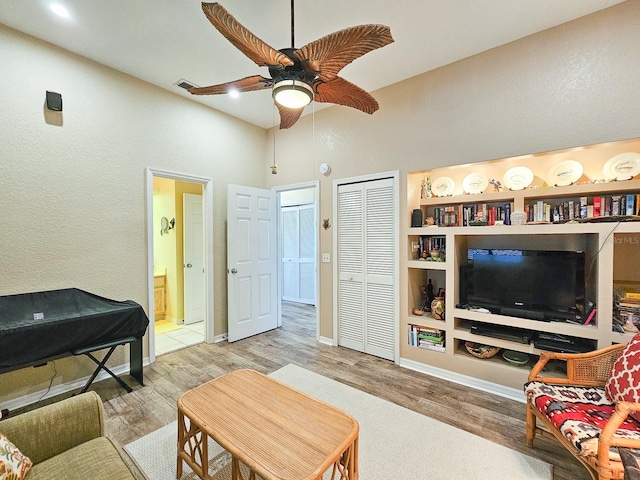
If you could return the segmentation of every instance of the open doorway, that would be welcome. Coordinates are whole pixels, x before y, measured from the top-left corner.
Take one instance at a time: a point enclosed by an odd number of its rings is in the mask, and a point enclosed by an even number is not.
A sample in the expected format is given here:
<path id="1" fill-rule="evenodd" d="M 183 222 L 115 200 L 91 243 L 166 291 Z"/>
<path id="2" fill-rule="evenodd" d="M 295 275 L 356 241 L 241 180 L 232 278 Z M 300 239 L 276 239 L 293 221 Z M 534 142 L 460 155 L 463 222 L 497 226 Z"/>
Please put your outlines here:
<path id="1" fill-rule="evenodd" d="M 278 228 L 279 258 L 278 267 L 280 310 L 280 326 L 283 317 L 289 320 L 313 317 L 316 327 L 316 339 L 319 339 L 319 303 L 318 298 L 319 286 L 318 247 L 319 241 L 318 182 L 307 183 L 276 188 L 278 195 Z"/>
<path id="2" fill-rule="evenodd" d="M 205 341 L 211 342 L 213 338 L 212 213 L 212 201 L 211 180 L 149 169 L 147 177 L 148 210 L 149 272 L 150 298 L 149 315 L 151 321 L 149 331 L 149 359 L 154 362 L 156 356 Z"/>

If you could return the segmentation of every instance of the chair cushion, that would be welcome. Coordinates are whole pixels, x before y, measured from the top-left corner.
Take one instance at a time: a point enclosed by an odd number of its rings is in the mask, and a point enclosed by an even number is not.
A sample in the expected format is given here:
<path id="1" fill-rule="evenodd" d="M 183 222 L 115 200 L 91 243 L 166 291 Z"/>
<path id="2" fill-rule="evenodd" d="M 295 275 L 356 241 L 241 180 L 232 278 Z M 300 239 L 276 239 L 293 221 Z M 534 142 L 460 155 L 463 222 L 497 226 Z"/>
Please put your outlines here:
<path id="1" fill-rule="evenodd" d="M 98 437 L 70 449 L 33 466 L 25 480 L 50 480 L 54 479 L 77 480 L 135 480 L 131 472 L 123 461 L 116 448 L 106 437 Z"/>
<path id="2" fill-rule="evenodd" d="M 22 480 L 25 476 L 32 465 L 32 463 L 30 459 L 22 454 L 18 448 L 4 435 L 0 433 L 0 480 Z"/>
<path id="3" fill-rule="evenodd" d="M 525 384 L 525 393 L 530 396 L 534 406 L 547 417 L 552 424 L 561 432 L 564 437 L 572 443 L 580 454 L 586 456 L 597 456 L 597 438 L 611 416 L 615 410 L 615 403 L 608 399 L 603 388 L 556 385 L 552 385 L 536 381 Z M 616 432 L 617 437 L 640 439 L 640 424 L 632 418 L 628 417 Z M 620 460 L 616 449 L 611 449 L 611 460 Z"/>
<path id="4" fill-rule="evenodd" d="M 636 403 L 640 402 L 640 334 L 636 334 L 623 350 L 620 356 L 615 362 L 612 368 L 605 386 L 605 392 L 609 400 L 613 402 L 624 401 L 632 402 Z M 638 420 L 640 420 L 640 416 L 639 412 L 633 412 L 632 415 Z"/>

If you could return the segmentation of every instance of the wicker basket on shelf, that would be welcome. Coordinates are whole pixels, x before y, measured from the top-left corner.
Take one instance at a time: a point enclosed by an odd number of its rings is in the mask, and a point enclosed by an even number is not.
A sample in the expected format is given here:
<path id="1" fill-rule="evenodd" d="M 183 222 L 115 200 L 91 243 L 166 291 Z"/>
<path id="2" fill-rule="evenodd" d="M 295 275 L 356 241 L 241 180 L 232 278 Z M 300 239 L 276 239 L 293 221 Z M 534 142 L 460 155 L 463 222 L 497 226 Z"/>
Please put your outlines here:
<path id="1" fill-rule="evenodd" d="M 465 347 L 468 352 L 475 357 L 484 359 L 493 357 L 501 350 L 499 347 L 495 347 L 487 345 L 467 341 L 465 343 Z"/>

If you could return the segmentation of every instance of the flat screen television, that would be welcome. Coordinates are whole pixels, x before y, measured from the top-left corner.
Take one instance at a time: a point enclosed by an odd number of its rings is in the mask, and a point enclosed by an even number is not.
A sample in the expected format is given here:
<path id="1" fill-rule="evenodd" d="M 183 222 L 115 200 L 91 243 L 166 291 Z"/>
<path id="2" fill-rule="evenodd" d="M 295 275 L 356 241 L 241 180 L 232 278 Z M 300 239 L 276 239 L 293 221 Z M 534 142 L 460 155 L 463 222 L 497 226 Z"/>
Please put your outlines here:
<path id="1" fill-rule="evenodd" d="M 462 266 L 460 286 L 460 302 L 475 307 L 485 308 L 494 313 L 547 321 L 556 320 L 583 322 L 585 302 L 585 254 L 581 251 L 557 251 L 494 249 L 468 249 L 468 263 Z"/>

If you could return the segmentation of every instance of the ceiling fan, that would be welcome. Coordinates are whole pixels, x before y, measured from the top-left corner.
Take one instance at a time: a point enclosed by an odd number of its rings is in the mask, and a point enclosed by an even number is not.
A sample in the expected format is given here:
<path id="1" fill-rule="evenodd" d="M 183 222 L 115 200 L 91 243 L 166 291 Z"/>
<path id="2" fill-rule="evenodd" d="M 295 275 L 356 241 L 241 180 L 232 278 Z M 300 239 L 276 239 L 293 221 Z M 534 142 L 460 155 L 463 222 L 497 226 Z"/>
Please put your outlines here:
<path id="1" fill-rule="evenodd" d="M 294 0 L 291 0 L 291 48 L 276 50 L 257 37 L 242 25 L 224 8 L 218 3 L 202 3 L 202 8 L 206 17 L 221 34 L 257 65 L 268 67 L 271 78 L 255 75 L 217 85 L 189 88 L 189 93 L 196 95 L 211 95 L 228 93 L 232 91 L 245 92 L 272 89 L 272 95 L 280 114 L 280 129 L 286 129 L 295 124 L 300 117 L 306 105 L 313 101 L 324 103 L 332 103 L 355 108 L 371 115 L 380 108 L 377 102 L 368 92 L 338 76 L 339 71 L 354 60 L 371 51 L 393 42 L 389 27 L 381 25 L 362 25 L 348 28 L 329 34 L 298 49 L 294 46 Z"/>

